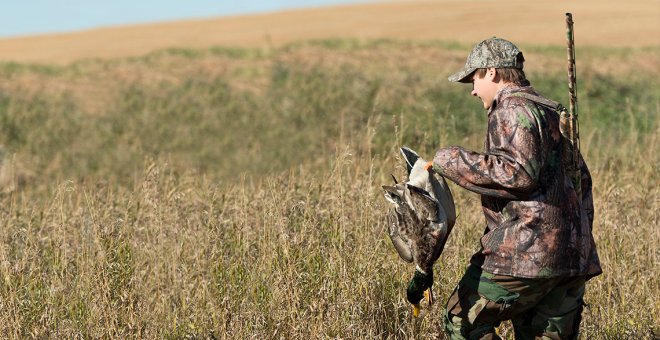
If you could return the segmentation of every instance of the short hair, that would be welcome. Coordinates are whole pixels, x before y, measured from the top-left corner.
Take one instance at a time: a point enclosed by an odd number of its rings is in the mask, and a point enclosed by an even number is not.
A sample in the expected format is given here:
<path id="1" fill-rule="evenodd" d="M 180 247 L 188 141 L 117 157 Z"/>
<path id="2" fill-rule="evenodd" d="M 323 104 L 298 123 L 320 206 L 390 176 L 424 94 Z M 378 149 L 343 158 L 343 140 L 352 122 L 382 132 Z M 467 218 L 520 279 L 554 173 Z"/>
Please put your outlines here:
<path id="1" fill-rule="evenodd" d="M 520 86 L 524 86 L 529 85 L 529 81 L 527 80 L 524 72 L 522 69 L 514 68 L 496 68 L 497 73 L 504 82 L 513 83 Z M 478 76 L 480 78 L 484 78 L 487 72 L 487 68 L 480 68 L 475 71 L 475 76 Z"/>

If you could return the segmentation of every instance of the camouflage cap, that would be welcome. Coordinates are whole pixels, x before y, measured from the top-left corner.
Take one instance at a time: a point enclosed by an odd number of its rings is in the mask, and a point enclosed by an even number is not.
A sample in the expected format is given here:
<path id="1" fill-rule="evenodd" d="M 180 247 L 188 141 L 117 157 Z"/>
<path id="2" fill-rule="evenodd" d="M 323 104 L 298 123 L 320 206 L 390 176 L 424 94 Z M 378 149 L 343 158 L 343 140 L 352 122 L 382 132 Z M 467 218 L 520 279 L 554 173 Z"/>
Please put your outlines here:
<path id="1" fill-rule="evenodd" d="M 524 60 L 522 53 L 514 44 L 504 39 L 494 37 L 484 40 L 476 45 L 468 57 L 465 66 L 460 71 L 448 77 L 448 81 L 468 83 L 472 81 L 468 78 L 474 71 L 480 68 L 515 68 L 522 69 Z"/>

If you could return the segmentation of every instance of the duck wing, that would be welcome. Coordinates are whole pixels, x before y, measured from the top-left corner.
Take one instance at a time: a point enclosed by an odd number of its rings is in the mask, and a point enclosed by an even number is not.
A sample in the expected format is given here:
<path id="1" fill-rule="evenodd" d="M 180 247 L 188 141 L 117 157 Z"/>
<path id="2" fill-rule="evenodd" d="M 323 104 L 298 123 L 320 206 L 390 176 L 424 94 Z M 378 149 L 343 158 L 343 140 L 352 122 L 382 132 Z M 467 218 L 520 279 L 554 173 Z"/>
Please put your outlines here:
<path id="1" fill-rule="evenodd" d="M 411 247 L 412 243 L 411 234 L 415 224 L 412 220 L 414 213 L 404 198 L 405 190 L 405 185 L 396 183 L 394 186 L 383 186 L 385 193 L 385 198 L 395 206 L 388 210 L 386 217 L 388 228 L 388 234 L 399 256 L 405 261 L 410 263 L 414 261 Z"/>
<path id="2" fill-rule="evenodd" d="M 441 254 L 456 219 L 455 208 L 452 194 L 444 178 L 435 175 L 424 169 L 422 165 L 426 163 L 416 152 L 406 147 L 402 147 L 400 151 L 406 162 L 408 177 L 406 183 L 398 183 L 394 178 L 395 186 L 383 186 L 385 197 L 393 206 L 389 209 L 387 214 L 388 234 L 399 256 L 406 262 L 414 262 L 420 269 L 431 273 L 433 265 Z"/>
<path id="3" fill-rule="evenodd" d="M 421 270 L 427 273 L 432 272 L 432 267 L 439 257 L 443 249 L 449 234 L 450 229 L 446 220 L 439 217 L 445 216 L 442 207 L 439 203 L 430 193 L 420 188 L 408 184 L 410 196 L 410 200 L 415 208 L 417 225 L 415 237 L 413 239 L 413 252 L 415 256 L 414 262 Z"/>

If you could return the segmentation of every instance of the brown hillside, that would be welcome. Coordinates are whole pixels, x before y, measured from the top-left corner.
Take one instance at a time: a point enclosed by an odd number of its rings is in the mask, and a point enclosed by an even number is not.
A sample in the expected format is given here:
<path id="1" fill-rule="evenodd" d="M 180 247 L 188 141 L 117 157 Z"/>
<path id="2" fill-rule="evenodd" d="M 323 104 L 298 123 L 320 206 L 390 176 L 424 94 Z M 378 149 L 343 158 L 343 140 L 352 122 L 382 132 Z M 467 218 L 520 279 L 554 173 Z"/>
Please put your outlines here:
<path id="1" fill-rule="evenodd" d="M 215 45 L 236 46 L 277 46 L 299 40 L 344 37 L 363 39 L 382 38 L 409 39 L 435 39 L 456 41 L 470 44 L 493 35 L 504 37 L 518 43 L 551 44 L 564 44 L 564 12 L 573 12 L 577 45 L 620 46 L 640 47 L 660 45 L 660 0 L 640 0 L 618 1 L 589 0 L 571 1 L 566 0 L 544 1 L 501 0 L 497 1 L 473 0 L 408 0 L 288 11 L 257 15 L 107 28 L 63 34 L 0 39 L 0 61 L 9 61 L 63 64 L 86 58 L 108 58 L 141 55 L 157 49 L 172 47 L 203 48 Z"/>

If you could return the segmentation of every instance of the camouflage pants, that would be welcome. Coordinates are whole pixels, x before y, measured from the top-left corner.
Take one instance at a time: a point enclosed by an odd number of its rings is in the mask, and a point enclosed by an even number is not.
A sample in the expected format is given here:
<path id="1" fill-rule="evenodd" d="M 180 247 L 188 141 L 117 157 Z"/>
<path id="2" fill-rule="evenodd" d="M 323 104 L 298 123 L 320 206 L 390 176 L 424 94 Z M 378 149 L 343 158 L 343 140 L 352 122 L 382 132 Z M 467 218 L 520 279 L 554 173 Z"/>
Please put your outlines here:
<path id="1" fill-rule="evenodd" d="M 585 283 L 585 277 L 538 279 L 526 279 L 488 273 L 471 264 L 449 299 L 445 316 L 445 328 L 451 339 L 500 339 L 494 329 L 504 320 L 512 320 L 516 339 L 568 339 L 577 338 L 581 316 Z"/>

